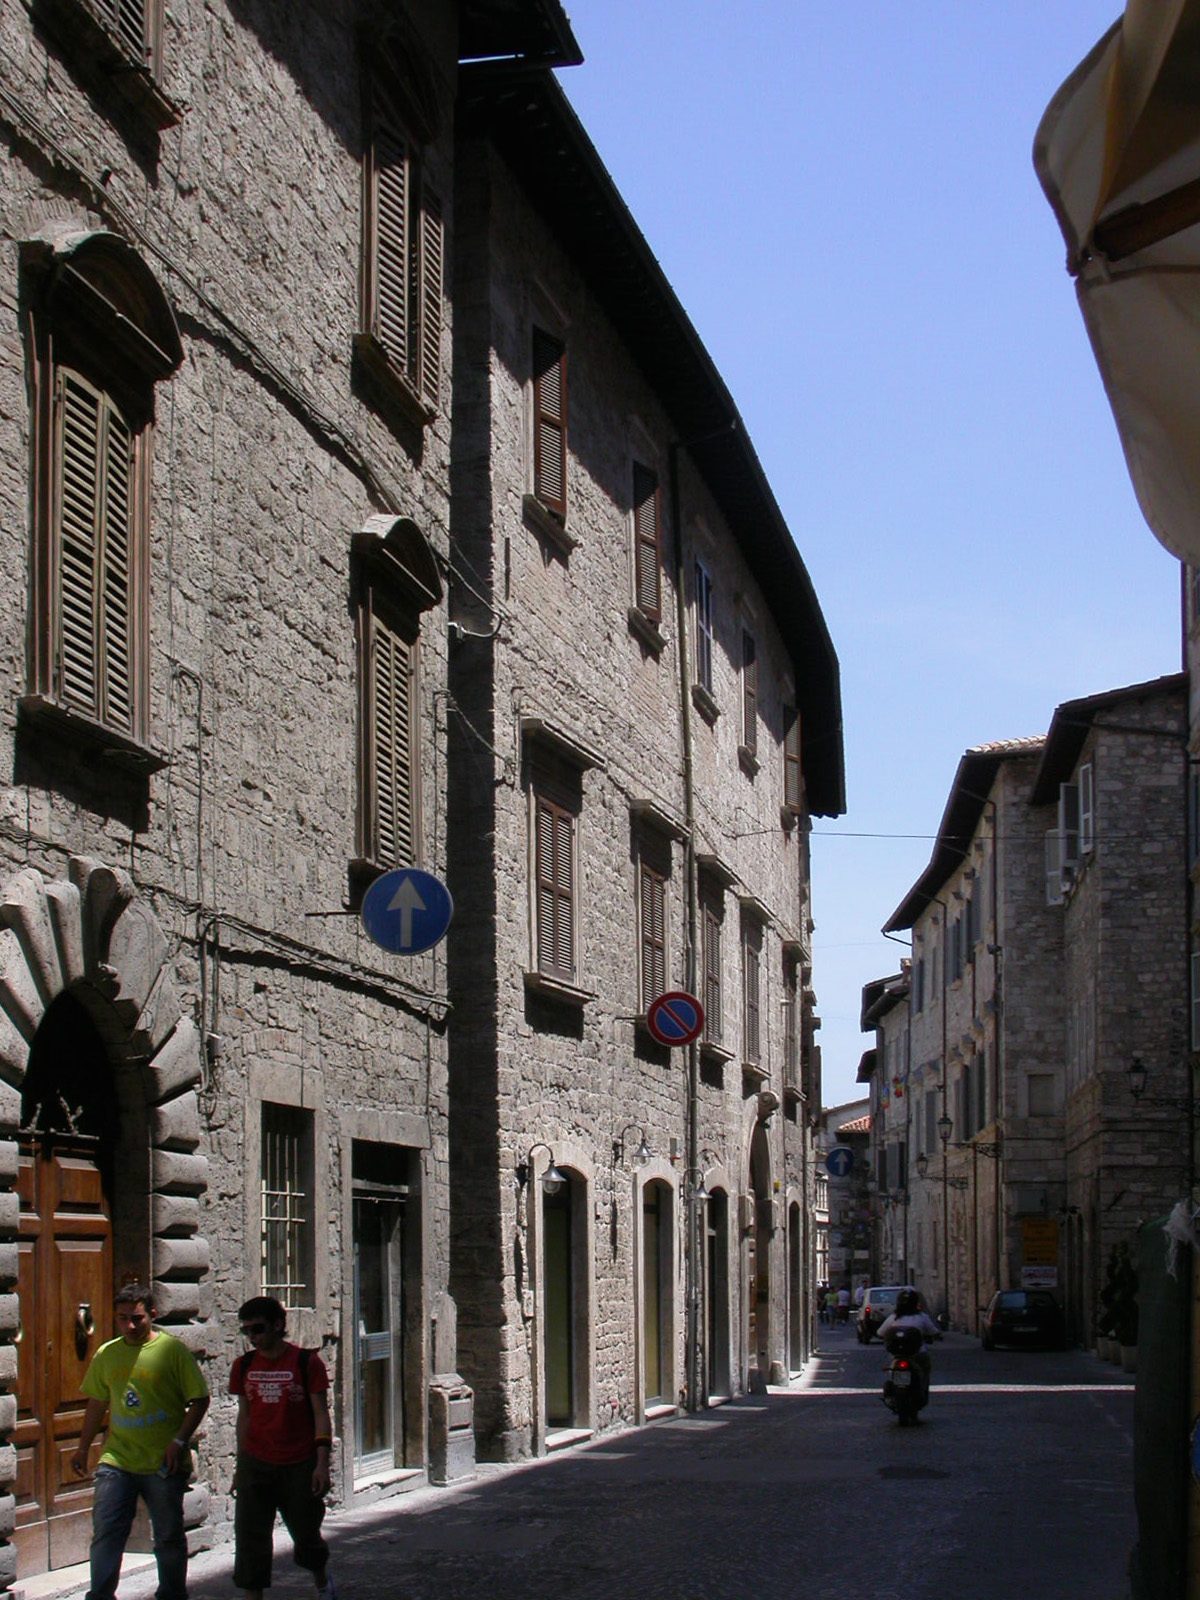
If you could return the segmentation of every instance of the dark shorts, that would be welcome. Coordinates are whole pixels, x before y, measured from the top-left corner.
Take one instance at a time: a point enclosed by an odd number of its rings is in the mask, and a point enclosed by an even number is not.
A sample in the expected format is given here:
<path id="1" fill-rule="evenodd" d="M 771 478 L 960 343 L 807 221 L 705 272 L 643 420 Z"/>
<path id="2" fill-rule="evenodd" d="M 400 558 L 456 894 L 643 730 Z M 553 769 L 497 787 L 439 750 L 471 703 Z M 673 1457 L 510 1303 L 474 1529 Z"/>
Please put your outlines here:
<path id="1" fill-rule="evenodd" d="M 328 1547 L 321 1535 L 326 1503 L 311 1492 L 315 1459 L 292 1465 L 276 1465 L 240 1453 L 237 1460 L 237 1490 L 235 1506 L 235 1557 L 233 1581 L 239 1589 L 265 1589 L 271 1585 L 274 1521 L 278 1511 L 293 1541 L 295 1564 L 311 1572 L 322 1572 L 328 1560 Z"/>

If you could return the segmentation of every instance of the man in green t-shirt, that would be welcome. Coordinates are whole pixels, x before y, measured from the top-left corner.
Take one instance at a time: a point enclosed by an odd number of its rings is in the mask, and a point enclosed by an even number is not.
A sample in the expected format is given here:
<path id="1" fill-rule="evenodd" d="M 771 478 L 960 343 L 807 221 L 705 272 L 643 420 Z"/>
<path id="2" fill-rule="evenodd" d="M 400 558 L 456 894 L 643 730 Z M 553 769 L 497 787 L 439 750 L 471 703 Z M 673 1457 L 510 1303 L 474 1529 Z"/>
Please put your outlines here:
<path id="1" fill-rule="evenodd" d="M 140 1497 L 145 1501 L 151 1520 L 159 1580 L 157 1600 L 186 1600 L 187 1546 L 183 1520 L 183 1499 L 191 1468 L 189 1442 L 209 1407 L 208 1387 L 192 1354 L 181 1341 L 153 1327 L 154 1309 L 151 1292 L 140 1284 L 127 1284 L 117 1292 L 114 1314 L 119 1337 L 105 1343 L 94 1355 L 81 1386 L 87 1400 L 79 1443 L 71 1462 L 77 1476 L 87 1475 L 90 1446 L 108 1413 L 107 1436 L 95 1477 L 88 1600 L 114 1600 L 125 1546 Z"/>

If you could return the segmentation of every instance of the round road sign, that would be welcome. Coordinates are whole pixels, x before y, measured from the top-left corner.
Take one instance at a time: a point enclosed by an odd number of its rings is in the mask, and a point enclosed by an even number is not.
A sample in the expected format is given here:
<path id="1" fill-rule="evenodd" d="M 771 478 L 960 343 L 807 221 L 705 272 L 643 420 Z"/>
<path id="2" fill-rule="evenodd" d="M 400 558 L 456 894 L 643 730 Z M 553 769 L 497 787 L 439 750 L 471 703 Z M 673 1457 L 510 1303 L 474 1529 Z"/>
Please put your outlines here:
<path id="1" fill-rule="evenodd" d="M 662 1045 L 673 1047 L 690 1044 L 701 1035 L 704 1025 L 704 1011 L 698 999 L 685 991 L 668 991 L 652 1002 L 647 1013 L 646 1025 L 653 1038 Z"/>

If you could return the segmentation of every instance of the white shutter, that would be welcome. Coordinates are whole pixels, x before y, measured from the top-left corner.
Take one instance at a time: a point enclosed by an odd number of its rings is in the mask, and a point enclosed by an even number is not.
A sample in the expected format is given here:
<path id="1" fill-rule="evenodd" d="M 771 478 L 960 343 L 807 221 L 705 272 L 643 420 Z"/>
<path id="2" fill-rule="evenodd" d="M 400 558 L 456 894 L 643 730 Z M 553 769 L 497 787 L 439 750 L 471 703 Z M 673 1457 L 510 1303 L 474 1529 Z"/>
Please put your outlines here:
<path id="1" fill-rule="evenodd" d="M 1058 828 L 1047 829 L 1045 846 L 1046 902 L 1049 906 L 1061 905 L 1063 901 L 1062 862 L 1062 840 Z"/>
<path id="2" fill-rule="evenodd" d="M 1079 846 L 1081 854 L 1090 854 L 1094 846 L 1094 795 L 1093 768 L 1090 762 L 1080 768 L 1078 773 L 1079 811 Z"/>

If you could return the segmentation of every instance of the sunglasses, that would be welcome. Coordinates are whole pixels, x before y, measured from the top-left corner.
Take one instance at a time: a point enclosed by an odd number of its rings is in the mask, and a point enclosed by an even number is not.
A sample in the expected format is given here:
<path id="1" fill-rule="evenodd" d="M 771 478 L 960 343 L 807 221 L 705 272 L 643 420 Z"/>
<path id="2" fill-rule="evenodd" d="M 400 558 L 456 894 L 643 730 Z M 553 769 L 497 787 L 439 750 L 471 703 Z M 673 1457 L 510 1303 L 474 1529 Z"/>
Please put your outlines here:
<path id="1" fill-rule="evenodd" d="M 267 1322 L 263 1321 L 248 1323 L 244 1323 L 240 1325 L 240 1331 L 243 1335 L 252 1337 L 260 1335 L 266 1331 L 268 1327 Z"/>

